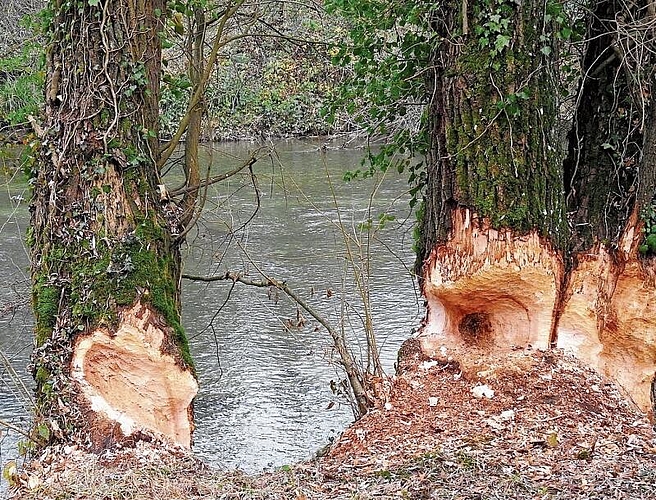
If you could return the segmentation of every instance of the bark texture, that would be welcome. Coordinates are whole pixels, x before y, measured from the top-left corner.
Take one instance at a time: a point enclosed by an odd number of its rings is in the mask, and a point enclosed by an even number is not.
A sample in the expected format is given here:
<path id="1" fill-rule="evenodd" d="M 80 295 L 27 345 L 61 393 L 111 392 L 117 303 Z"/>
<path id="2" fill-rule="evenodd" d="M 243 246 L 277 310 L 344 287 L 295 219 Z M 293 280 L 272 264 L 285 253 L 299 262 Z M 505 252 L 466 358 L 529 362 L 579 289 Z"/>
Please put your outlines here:
<path id="1" fill-rule="evenodd" d="M 586 36 L 589 40 L 582 63 L 582 77 L 579 92 L 579 100 L 571 130 L 568 135 L 568 155 L 564 162 L 564 174 L 567 191 L 567 206 L 572 227 L 571 247 L 573 252 L 588 251 L 597 241 L 617 244 L 634 205 L 637 184 L 642 142 L 642 125 L 638 117 L 640 103 L 632 102 L 635 95 L 630 69 L 616 44 L 618 31 L 616 18 L 618 5 L 612 0 L 599 2 L 590 18 Z"/>
<path id="2" fill-rule="evenodd" d="M 97 449 L 149 430 L 189 446 L 192 427 L 191 401 L 197 388 L 187 344 L 180 322 L 179 286 L 180 258 L 177 240 L 179 210 L 159 199 L 157 163 L 158 104 L 160 65 L 159 16 L 165 9 L 161 0 L 111 0 L 66 2 L 55 0 L 48 6 L 53 15 L 47 52 L 46 120 L 41 139 L 40 157 L 32 174 L 31 229 L 33 300 L 36 317 L 36 347 L 33 358 L 40 434 L 47 439 L 90 441 Z"/>
<path id="3" fill-rule="evenodd" d="M 536 229 L 559 247 L 565 242 L 566 228 L 562 195 L 563 183 L 558 162 L 560 157 L 555 134 L 555 83 L 550 70 L 550 58 L 542 52 L 547 47 L 551 53 L 556 50 L 539 39 L 542 35 L 553 35 L 550 25 L 536 24 L 534 20 L 544 18 L 544 2 L 532 1 L 522 3 L 473 1 L 464 4 L 460 2 L 441 2 L 432 25 L 440 42 L 433 56 L 431 86 L 431 145 L 428 164 L 428 180 L 419 255 L 426 261 L 435 245 L 447 241 L 453 218 L 452 211 L 459 207 L 473 207 L 479 217 L 488 219 L 493 227 L 513 228 L 519 235 Z M 467 16 L 461 16 L 462 5 L 468 6 Z M 476 26 L 481 29 L 470 32 L 468 26 Z"/>
<path id="4" fill-rule="evenodd" d="M 429 304 L 422 346 L 434 352 L 442 345 L 463 345 L 487 352 L 525 346 L 566 348 L 619 383 L 643 410 L 651 409 L 650 392 L 656 372 L 656 297 L 653 257 L 640 257 L 638 250 L 644 239 L 640 213 L 653 202 L 655 165 L 649 101 L 652 63 L 648 58 L 638 61 L 635 40 L 654 40 L 647 27 L 653 13 L 645 5 L 636 5 L 628 18 L 621 15 L 625 5 L 613 1 L 595 2 L 586 37 L 588 43 L 582 65 L 580 96 L 566 155 L 559 152 L 556 124 L 558 91 L 550 56 L 558 54 L 558 46 L 548 44 L 560 26 L 537 20 L 558 19 L 552 3 L 530 2 L 520 5 L 500 1 L 467 3 L 467 16 L 447 1 L 433 23 L 440 42 L 435 50 L 431 111 L 431 146 L 420 249 L 423 290 Z M 565 208 L 570 217 L 568 231 Z"/>

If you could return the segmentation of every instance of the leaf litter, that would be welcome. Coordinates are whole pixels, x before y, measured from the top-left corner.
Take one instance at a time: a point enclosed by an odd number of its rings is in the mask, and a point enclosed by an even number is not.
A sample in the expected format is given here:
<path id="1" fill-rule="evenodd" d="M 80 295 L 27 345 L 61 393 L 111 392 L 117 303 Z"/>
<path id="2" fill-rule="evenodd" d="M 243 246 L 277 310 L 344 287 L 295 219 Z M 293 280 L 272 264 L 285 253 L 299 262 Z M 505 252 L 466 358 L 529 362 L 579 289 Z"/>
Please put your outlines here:
<path id="1" fill-rule="evenodd" d="M 323 457 L 258 475 L 248 475 L 240 471 L 214 471 L 183 449 L 139 441 L 134 447 L 109 450 L 98 456 L 74 446 L 52 447 L 14 475 L 13 498 L 36 499 L 269 499 L 559 499 L 582 498 L 609 499 L 656 499 L 656 440 L 652 423 L 627 400 L 614 384 L 562 352 L 518 349 L 498 356 L 470 348 L 443 350 L 434 360 L 423 354 L 416 339 L 405 342 L 386 401 L 349 427 Z"/>

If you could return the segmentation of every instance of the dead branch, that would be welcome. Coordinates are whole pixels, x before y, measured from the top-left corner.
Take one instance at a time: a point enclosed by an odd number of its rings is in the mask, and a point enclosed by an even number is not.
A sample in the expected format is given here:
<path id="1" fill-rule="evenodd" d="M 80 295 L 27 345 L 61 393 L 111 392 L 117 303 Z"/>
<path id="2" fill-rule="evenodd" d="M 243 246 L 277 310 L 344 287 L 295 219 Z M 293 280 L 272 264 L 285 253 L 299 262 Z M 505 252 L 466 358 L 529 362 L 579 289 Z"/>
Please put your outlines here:
<path id="1" fill-rule="evenodd" d="M 357 404 L 356 418 L 363 416 L 373 404 L 365 390 L 365 381 L 352 355 L 349 351 L 344 337 L 319 313 L 302 298 L 289 288 L 286 282 L 277 280 L 267 276 L 262 280 L 254 280 L 236 272 L 228 271 L 222 275 L 202 276 L 183 274 L 182 278 L 194 281 L 208 282 L 227 281 L 238 282 L 250 286 L 265 288 L 273 287 L 283 292 L 292 300 L 301 307 L 328 331 L 333 341 L 333 344 L 339 355 L 341 363 L 344 368 Z"/>

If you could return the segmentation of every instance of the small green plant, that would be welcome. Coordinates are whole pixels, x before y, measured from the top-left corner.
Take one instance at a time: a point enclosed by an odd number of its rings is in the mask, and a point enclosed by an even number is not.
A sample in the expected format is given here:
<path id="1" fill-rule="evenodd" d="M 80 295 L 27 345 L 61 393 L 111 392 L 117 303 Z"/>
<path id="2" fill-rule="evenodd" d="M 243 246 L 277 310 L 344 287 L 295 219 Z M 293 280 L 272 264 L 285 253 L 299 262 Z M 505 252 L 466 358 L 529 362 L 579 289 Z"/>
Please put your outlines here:
<path id="1" fill-rule="evenodd" d="M 28 120 L 28 116 L 38 114 L 42 104 L 40 95 L 43 82 L 43 77 L 41 73 L 23 74 L 20 73 L 15 76 L 10 77 L 4 82 L 0 84 L 0 120 L 12 125 L 16 125 L 25 124 Z"/>
<path id="2" fill-rule="evenodd" d="M 643 241 L 639 247 L 640 254 L 645 255 L 656 255 L 656 206 L 653 202 L 642 210 L 641 217 L 644 223 L 643 230 L 644 236 Z"/>
<path id="3" fill-rule="evenodd" d="M 509 47 L 512 39 L 511 20 L 512 7 L 502 1 L 492 13 L 484 12 L 485 16 L 475 28 L 475 32 L 478 37 L 478 43 L 481 48 L 489 48 L 491 58 L 501 54 L 505 48 Z"/>
<path id="4" fill-rule="evenodd" d="M 521 104 L 520 104 L 522 100 L 527 100 L 530 98 L 530 94 L 528 90 L 524 89 L 522 91 L 515 93 L 510 94 L 501 98 L 497 103 L 497 108 L 505 112 L 511 117 L 516 118 L 521 115 Z"/>
<path id="5" fill-rule="evenodd" d="M 394 470 L 384 469 L 376 471 L 374 474 L 379 477 L 388 481 L 401 480 L 407 480 L 412 476 L 411 472 L 403 468 Z"/>
<path id="6" fill-rule="evenodd" d="M 385 470 L 380 470 L 375 472 L 375 475 L 387 480 L 391 480 L 393 476 L 391 472 L 387 469 L 383 469 Z"/>
<path id="7" fill-rule="evenodd" d="M 18 449 L 18 453 L 22 456 L 26 456 L 36 450 L 36 444 L 31 440 L 27 439 L 18 441 L 17 445 Z"/>
<path id="8" fill-rule="evenodd" d="M 459 465 L 463 468 L 467 470 L 474 470 L 477 466 L 477 462 L 476 458 L 465 451 L 463 450 L 458 452 L 456 457 Z"/>

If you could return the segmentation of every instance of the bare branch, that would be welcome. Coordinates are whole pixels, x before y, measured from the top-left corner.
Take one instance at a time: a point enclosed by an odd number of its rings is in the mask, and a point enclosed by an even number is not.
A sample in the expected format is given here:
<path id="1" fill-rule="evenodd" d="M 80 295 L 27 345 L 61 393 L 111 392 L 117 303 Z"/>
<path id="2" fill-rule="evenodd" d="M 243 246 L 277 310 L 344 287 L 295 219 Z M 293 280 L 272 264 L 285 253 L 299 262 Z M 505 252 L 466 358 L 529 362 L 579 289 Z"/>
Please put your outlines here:
<path id="1" fill-rule="evenodd" d="M 209 186 L 216 183 L 222 182 L 248 168 L 252 167 L 259 159 L 254 152 L 247 161 L 241 165 L 229 171 L 207 179 L 203 181 L 197 186 L 182 187 L 174 190 L 169 193 L 172 197 L 183 195 L 191 191 Z"/>
<path id="2" fill-rule="evenodd" d="M 238 39 L 242 38 L 247 35 L 235 35 L 224 39 L 223 36 L 227 22 L 233 17 L 244 2 L 244 0 L 238 0 L 235 5 L 226 11 L 219 22 L 216 35 L 212 49 L 203 72 L 199 79 L 199 83 L 192 96 L 188 105 L 187 111 L 179 124 L 176 132 L 170 141 L 169 140 L 160 153 L 157 165 L 160 169 L 166 162 L 174 152 L 186 130 L 193 113 L 194 108 L 199 104 L 205 92 L 205 89 L 212 73 L 220 50 L 228 44 Z"/>
<path id="3" fill-rule="evenodd" d="M 358 406 L 356 417 L 364 415 L 373 404 L 364 388 L 365 384 L 363 377 L 346 345 L 344 337 L 319 313 L 303 299 L 288 287 L 285 281 L 279 281 L 260 272 L 264 276 L 264 280 L 256 280 L 246 277 L 239 273 L 227 271 L 224 275 L 202 276 L 183 274 L 182 277 L 189 280 L 205 282 L 227 281 L 238 282 L 250 286 L 265 288 L 274 287 L 283 292 L 292 300 L 301 307 L 330 333 L 334 346 L 340 357 L 341 363 L 346 373 Z"/>
<path id="4" fill-rule="evenodd" d="M 10 429 L 18 433 L 31 440 L 31 437 L 29 433 L 9 422 L 2 419 L 0 419 L 0 426 Z"/>

